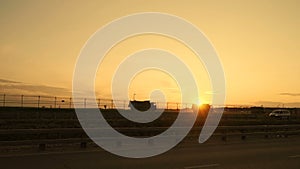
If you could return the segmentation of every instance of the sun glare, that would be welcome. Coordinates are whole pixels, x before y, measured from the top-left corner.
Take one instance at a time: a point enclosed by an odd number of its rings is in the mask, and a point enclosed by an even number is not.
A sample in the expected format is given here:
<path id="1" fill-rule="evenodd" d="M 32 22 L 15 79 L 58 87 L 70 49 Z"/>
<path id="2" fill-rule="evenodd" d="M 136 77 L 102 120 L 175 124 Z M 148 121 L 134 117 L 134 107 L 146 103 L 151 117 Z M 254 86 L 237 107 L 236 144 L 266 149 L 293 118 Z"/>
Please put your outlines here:
<path id="1" fill-rule="evenodd" d="M 196 103 L 199 108 L 202 104 L 203 104 L 202 99 L 199 98 L 197 101 L 197 103 Z"/>

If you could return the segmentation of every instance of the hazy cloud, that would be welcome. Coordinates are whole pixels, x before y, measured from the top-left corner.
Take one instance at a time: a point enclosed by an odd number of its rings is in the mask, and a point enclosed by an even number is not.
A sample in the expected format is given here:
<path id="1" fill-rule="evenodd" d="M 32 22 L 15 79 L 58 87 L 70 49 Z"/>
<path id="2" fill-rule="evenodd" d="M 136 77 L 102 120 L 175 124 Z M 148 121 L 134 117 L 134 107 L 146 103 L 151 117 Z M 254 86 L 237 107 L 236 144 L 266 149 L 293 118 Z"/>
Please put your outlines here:
<path id="1" fill-rule="evenodd" d="M 71 91 L 69 89 L 58 87 L 43 85 L 28 84 L 26 83 L 20 82 L 4 79 L 0 79 L 0 88 L 2 89 L 0 92 L 2 92 L 6 94 L 34 94 L 41 95 L 60 96 L 69 96 L 71 95 Z"/>
<path id="2" fill-rule="evenodd" d="M 282 106 L 287 107 L 300 107 L 300 102 L 281 102 L 265 101 L 258 101 L 253 103 L 256 105 L 263 105 L 265 107 L 284 107 Z"/>
<path id="3" fill-rule="evenodd" d="M 300 96 L 300 93 L 280 93 L 280 95 L 289 96 Z"/>
<path id="4" fill-rule="evenodd" d="M 21 83 L 19 82 L 13 81 L 4 79 L 0 79 L 0 83 Z"/>

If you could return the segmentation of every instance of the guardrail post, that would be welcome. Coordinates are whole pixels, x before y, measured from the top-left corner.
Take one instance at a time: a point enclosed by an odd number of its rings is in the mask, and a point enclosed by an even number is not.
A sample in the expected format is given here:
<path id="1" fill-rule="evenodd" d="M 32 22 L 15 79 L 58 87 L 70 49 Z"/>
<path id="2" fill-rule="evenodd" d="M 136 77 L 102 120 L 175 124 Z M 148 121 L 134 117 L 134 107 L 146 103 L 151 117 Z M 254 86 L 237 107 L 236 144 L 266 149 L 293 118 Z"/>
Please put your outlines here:
<path id="1" fill-rule="evenodd" d="M 100 108 L 100 99 L 98 99 L 98 108 Z"/>
<path id="2" fill-rule="evenodd" d="M 87 146 L 87 142 L 83 141 L 80 143 L 80 147 L 82 148 L 86 148 Z"/>
<path id="3" fill-rule="evenodd" d="M 243 140 L 246 140 L 246 135 L 245 134 L 241 136 L 242 141 Z"/>
<path id="4" fill-rule="evenodd" d="M 39 145 L 39 149 L 40 151 L 44 151 L 46 148 L 46 144 L 44 143 L 40 143 Z"/>
<path id="5" fill-rule="evenodd" d="M 38 99 L 37 108 L 41 107 L 40 106 L 40 96 L 38 96 Z"/>
<path id="6" fill-rule="evenodd" d="M 54 97 L 54 108 L 56 108 L 57 97 Z"/>
<path id="7" fill-rule="evenodd" d="M 21 107 L 23 107 L 23 99 L 24 95 L 21 95 Z"/>
<path id="8" fill-rule="evenodd" d="M 227 139 L 226 135 L 223 135 L 222 138 L 223 141 L 227 141 Z"/>
<path id="9" fill-rule="evenodd" d="M 5 107 L 5 103 L 6 99 L 5 101 L 6 96 L 7 95 L 3 94 L 3 107 Z"/>
<path id="10" fill-rule="evenodd" d="M 242 135 L 241 138 L 242 140 L 246 140 L 246 135 L 244 130 L 241 130 Z"/>
<path id="11" fill-rule="evenodd" d="M 69 103 L 69 108 L 73 107 L 72 106 L 72 98 L 70 96 Z"/>
<path id="12" fill-rule="evenodd" d="M 265 136 L 265 139 L 269 138 L 269 135 L 267 134 L 265 134 L 264 138 Z"/>
<path id="13" fill-rule="evenodd" d="M 114 104 L 112 99 L 111 101 L 111 109 L 115 108 L 114 107 Z"/>
<path id="14" fill-rule="evenodd" d="M 222 131 L 221 134 L 221 140 L 225 142 L 227 141 L 227 131 L 228 133 L 227 129 L 226 129 Z"/>
<path id="15" fill-rule="evenodd" d="M 265 132 L 266 134 L 264 136 L 265 139 L 268 139 L 269 137 L 268 130 L 269 132 L 268 127 L 267 125 L 265 128 Z"/>

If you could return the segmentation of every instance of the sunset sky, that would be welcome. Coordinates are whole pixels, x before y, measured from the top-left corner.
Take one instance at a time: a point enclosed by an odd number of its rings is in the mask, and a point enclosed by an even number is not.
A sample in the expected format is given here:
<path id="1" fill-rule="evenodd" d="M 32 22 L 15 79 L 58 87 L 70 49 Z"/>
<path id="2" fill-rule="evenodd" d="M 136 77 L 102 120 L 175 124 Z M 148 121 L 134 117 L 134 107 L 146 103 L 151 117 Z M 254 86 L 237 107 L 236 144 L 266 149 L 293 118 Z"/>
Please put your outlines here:
<path id="1" fill-rule="evenodd" d="M 241 0 L 189 0 L 185 1 L 179 0 L 155 0 L 147 1 L 135 0 L 123 1 L 119 0 L 101 1 L 78 1 L 48 0 L 42 1 L 36 0 L 0 0 L 0 22 L 1 26 L 0 37 L 0 93 L 31 94 L 71 96 L 72 79 L 76 61 L 81 49 L 92 34 L 106 24 L 120 17 L 139 12 L 161 12 L 179 16 L 194 24 L 205 34 L 214 46 L 222 63 L 226 80 L 226 104 L 235 105 L 257 105 L 276 106 L 284 104 L 288 106 L 300 106 L 300 0 L 255 0 L 251 1 Z M 122 59 L 138 50 L 149 48 L 161 48 L 175 53 L 189 65 L 198 78 L 197 83 L 201 87 L 200 98 L 203 103 L 210 103 L 212 90 L 210 86 L 209 79 L 203 67 L 197 67 L 202 64 L 193 60 L 194 54 L 187 48 L 179 42 L 173 39 L 156 35 L 144 35 L 129 38 L 115 46 L 107 55 L 101 64 L 96 77 L 96 86 L 97 96 L 105 98 L 110 97 L 110 81 L 115 70 Z M 172 78 L 161 72 L 156 72 L 152 70 L 138 74 L 130 85 L 129 99 L 135 92 L 137 99 L 149 99 L 149 94 L 153 89 L 160 88 L 166 95 L 167 101 L 177 101 L 180 97 L 178 87 Z"/>

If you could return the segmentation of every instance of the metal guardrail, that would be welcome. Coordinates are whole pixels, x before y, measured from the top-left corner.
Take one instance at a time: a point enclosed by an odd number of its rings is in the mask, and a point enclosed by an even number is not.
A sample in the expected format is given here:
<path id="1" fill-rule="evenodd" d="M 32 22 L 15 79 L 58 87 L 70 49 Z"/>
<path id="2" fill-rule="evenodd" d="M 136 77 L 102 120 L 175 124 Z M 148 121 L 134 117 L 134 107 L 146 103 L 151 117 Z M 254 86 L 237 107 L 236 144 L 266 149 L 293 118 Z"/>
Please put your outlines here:
<path id="1" fill-rule="evenodd" d="M 40 149 L 44 150 L 47 144 L 71 144 L 80 143 L 80 146 L 84 148 L 88 142 L 92 142 L 84 133 L 83 129 L 79 128 L 59 128 L 55 129 L 20 129 L 0 130 L 0 138 L 8 138 L 10 137 L 15 139 L 5 139 L 7 140 L 0 139 L 0 147 L 10 146 L 31 145 L 38 145 Z M 300 135 L 300 125 L 258 125 L 254 126 L 219 126 L 213 135 L 213 137 L 219 137 L 221 140 L 226 141 L 231 137 L 239 137 L 243 140 L 250 136 L 263 136 L 264 138 L 268 138 L 274 136 L 280 136 L 287 137 L 291 135 Z M 149 128 L 116 128 L 119 132 L 126 133 L 130 133 L 135 132 L 138 130 L 145 132 L 154 131 L 162 131 L 168 129 L 165 127 L 153 127 Z M 190 133 L 186 138 L 189 140 L 197 140 L 201 128 L 197 127 L 192 129 Z M 104 138 L 100 138 L 112 142 L 116 142 L 117 145 L 119 141 L 119 138 L 111 137 Z M 102 127 L 101 131 L 105 131 L 106 129 Z M 49 138 L 52 134 L 53 139 Z M 94 128 L 95 131 L 100 129 Z"/>
<path id="2" fill-rule="evenodd" d="M 300 124 L 298 125 L 255 125 L 235 126 L 218 126 L 216 130 L 216 132 L 225 131 L 237 131 L 241 132 L 245 131 L 262 130 L 283 130 L 300 129 Z M 81 128 L 56 128 L 52 129 L 0 129 L 0 134 L 6 134 L 33 133 L 54 133 L 58 132 L 62 133 L 73 132 L 83 131 L 83 129 Z M 138 130 L 149 131 L 161 130 L 165 130 L 169 128 L 167 127 L 146 127 L 142 128 L 128 127 L 119 127 L 113 129 L 123 132 L 134 132 Z M 89 130 L 95 130 L 95 131 L 99 130 L 103 131 L 112 129 L 110 128 L 89 128 Z M 196 127 L 192 129 L 194 130 L 198 130 L 202 128 L 201 127 Z"/>

